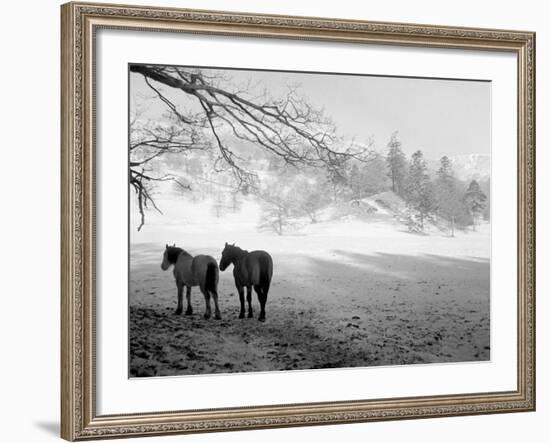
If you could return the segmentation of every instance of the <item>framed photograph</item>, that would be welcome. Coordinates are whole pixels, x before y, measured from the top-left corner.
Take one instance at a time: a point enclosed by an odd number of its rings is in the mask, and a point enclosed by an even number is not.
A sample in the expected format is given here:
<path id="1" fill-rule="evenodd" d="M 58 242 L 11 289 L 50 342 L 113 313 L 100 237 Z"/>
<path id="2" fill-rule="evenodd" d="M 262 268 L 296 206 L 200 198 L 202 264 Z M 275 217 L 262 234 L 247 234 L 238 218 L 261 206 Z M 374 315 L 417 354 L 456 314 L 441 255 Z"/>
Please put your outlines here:
<path id="1" fill-rule="evenodd" d="M 531 32 L 81 3 L 62 5 L 62 305 L 61 434 L 68 440 L 236 430 L 535 410 L 535 35 Z"/>

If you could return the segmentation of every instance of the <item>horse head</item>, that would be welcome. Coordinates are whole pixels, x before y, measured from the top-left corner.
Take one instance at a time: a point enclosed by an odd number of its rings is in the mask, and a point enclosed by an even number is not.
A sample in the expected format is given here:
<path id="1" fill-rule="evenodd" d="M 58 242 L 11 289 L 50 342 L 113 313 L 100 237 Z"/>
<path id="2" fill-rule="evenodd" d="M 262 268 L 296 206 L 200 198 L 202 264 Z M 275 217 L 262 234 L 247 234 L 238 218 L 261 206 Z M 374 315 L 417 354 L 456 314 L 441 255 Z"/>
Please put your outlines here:
<path id="1" fill-rule="evenodd" d="M 166 246 L 163 256 L 163 260 L 161 264 L 161 269 L 165 271 L 171 266 L 169 265 L 175 264 L 178 256 L 181 251 L 181 249 L 176 247 L 176 245 L 170 246 L 167 243 Z"/>
<path id="2" fill-rule="evenodd" d="M 223 271 L 232 263 L 234 259 L 234 255 L 235 245 L 234 243 L 231 245 L 226 242 L 224 248 L 222 252 L 222 256 L 219 265 L 220 270 Z"/>

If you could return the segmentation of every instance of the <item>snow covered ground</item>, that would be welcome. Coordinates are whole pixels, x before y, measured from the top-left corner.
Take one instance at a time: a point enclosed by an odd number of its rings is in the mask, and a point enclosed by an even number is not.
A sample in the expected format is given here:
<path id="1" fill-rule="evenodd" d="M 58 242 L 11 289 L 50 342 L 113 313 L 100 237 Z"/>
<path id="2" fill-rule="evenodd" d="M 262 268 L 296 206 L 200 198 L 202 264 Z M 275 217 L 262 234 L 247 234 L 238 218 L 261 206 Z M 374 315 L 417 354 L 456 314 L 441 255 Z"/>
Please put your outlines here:
<path id="1" fill-rule="evenodd" d="M 316 224 L 306 224 L 284 236 L 256 230 L 260 208 L 248 199 L 240 212 L 215 218 L 208 203 L 159 202 L 165 215 L 151 215 L 140 233 L 131 224 L 130 293 L 130 376 L 151 376 L 408 364 L 488 360 L 490 356 L 490 229 L 488 224 L 479 225 L 477 232 L 458 232 L 454 238 L 433 229 L 427 235 L 411 234 L 381 207 L 370 221 L 354 216 L 332 217 L 329 210 Z M 176 288 L 171 270 L 164 273 L 160 267 L 165 243 L 175 243 L 192 254 L 210 254 L 219 260 L 226 240 L 248 250 L 265 249 L 273 256 L 274 275 L 267 303 L 267 322 L 261 323 L 255 319 L 238 319 L 239 299 L 234 286 L 231 268 L 220 274 L 219 294 L 222 320 L 203 320 L 204 300 L 198 288 L 192 289 L 193 317 L 173 315 L 176 305 Z M 255 317 L 260 310 L 254 294 Z"/>

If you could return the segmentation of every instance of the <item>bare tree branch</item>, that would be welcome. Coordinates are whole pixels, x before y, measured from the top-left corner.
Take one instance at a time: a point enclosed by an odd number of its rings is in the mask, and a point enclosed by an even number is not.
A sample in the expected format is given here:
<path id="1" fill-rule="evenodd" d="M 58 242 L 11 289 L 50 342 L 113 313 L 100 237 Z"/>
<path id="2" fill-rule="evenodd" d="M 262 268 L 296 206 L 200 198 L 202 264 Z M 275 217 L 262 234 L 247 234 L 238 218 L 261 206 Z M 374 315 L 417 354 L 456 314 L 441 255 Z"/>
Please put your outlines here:
<path id="1" fill-rule="evenodd" d="M 147 85 L 167 107 L 177 122 L 177 129 L 168 129 L 160 127 L 139 130 L 129 146 L 132 153 L 142 151 L 139 155 L 134 155 L 129 168 L 139 168 L 167 152 L 182 152 L 215 148 L 219 154 L 219 160 L 214 163 L 216 170 L 230 170 L 239 189 L 254 189 L 258 181 L 257 173 L 247 170 L 246 162 L 241 159 L 230 144 L 231 137 L 225 137 L 226 132 L 236 139 L 247 142 L 283 160 L 286 164 L 296 167 L 301 165 L 324 168 L 336 176 L 348 160 L 368 161 L 372 158 L 370 147 L 345 142 L 337 134 L 335 126 L 324 114 L 322 110 L 315 109 L 297 94 L 296 87 L 291 87 L 284 98 L 272 99 L 265 93 L 253 96 L 250 91 L 240 90 L 227 79 L 203 70 L 147 65 L 131 65 L 130 70 L 143 76 Z M 182 112 L 174 100 L 174 93 L 166 94 L 161 85 L 182 93 L 191 100 L 191 105 L 203 110 L 203 115 L 189 116 Z M 150 194 L 142 192 L 137 194 L 142 203 L 151 203 Z M 228 168 L 219 168 L 222 163 Z M 141 181 L 142 187 L 147 185 Z"/>

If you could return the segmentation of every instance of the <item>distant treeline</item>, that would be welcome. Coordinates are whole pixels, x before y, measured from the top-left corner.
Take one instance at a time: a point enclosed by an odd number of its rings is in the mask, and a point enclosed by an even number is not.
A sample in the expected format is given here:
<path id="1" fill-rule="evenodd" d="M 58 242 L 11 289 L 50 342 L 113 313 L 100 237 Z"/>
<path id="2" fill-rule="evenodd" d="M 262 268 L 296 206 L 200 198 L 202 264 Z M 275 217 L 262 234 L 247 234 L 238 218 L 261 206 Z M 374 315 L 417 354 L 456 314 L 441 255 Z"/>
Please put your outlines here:
<path id="1" fill-rule="evenodd" d="M 490 180 L 479 181 L 473 180 L 466 182 L 457 178 L 451 160 L 446 156 L 442 156 L 437 171 L 429 170 L 422 151 L 417 149 L 408 160 L 402 149 L 402 145 L 395 132 L 388 143 L 386 153 L 373 155 L 367 162 L 349 161 L 339 167 L 328 171 L 322 170 L 282 171 L 280 164 L 275 161 L 269 166 L 273 176 L 268 180 L 264 180 L 262 196 L 266 203 L 262 226 L 282 235 L 286 225 L 291 225 L 293 217 L 307 216 L 313 224 L 317 221 L 317 213 L 331 203 L 356 201 L 359 205 L 362 199 L 390 190 L 403 199 L 406 205 L 404 220 L 410 231 L 421 232 L 425 230 L 427 222 L 449 231 L 454 237 L 455 229 L 475 228 L 480 220 L 489 220 L 489 198 Z"/>
<path id="2" fill-rule="evenodd" d="M 362 199 L 384 192 L 392 191 L 403 200 L 406 208 L 401 218 L 412 232 L 423 232 L 428 224 L 435 225 L 454 235 L 456 229 L 476 229 L 476 225 L 482 220 L 488 221 L 490 217 L 490 179 L 463 181 L 456 176 L 452 162 L 446 155 L 442 157 L 436 170 L 430 170 L 421 150 L 415 152 L 408 159 L 402 149 L 402 144 L 394 132 L 384 153 L 373 153 L 367 161 L 349 160 L 330 168 L 290 167 L 276 157 L 247 157 L 258 171 L 259 183 L 258 189 L 253 191 L 263 204 L 263 216 L 259 227 L 281 235 L 295 224 L 299 218 L 305 218 L 311 223 L 316 223 L 321 210 L 332 204 L 356 202 L 359 206 Z M 226 213 L 240 211 L 242 204 L 242 190 L 237 191 L 231 187 L 231 177 L 216 172 L 208 173 L 204 156 L 200 158 L 187 157 L 181 166 L 189 174 L 202 180 L 201 185 L 192 187 L 202 191 L 193 193 L 196 199 L 212 198 L 212 214 L 222 218 Z"/>
<path id="3" fill-rule="evenodd" d="M 408 161 L 401 148 L 401 144 L 395 132 L 388 144 L 386 162 L 392 191 L 404 199 L 407 204 L 408 212 L 408 225 L 411 230 L 423 231 L 426 219 L 436 223 L 442 220 L 447 222 L 452 236 L 456 228 L 464 228 L 471 226 L 475 230 L 476 223 L 482 218 L 488 221 L 490 216 L 488 200 L 490 185 L 489 179 L 481 183 L 475 180 L 467 182 L 457 179 L 451 160 L 446 156 L 441 157 L 439 167 L 434 175 L 429 173 L 422 151 L 417 149 Z"/>

